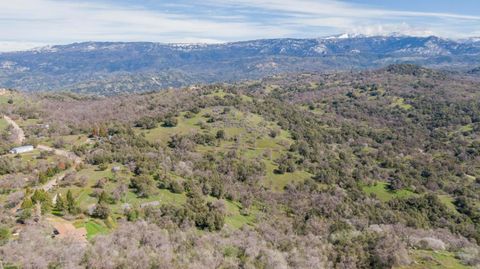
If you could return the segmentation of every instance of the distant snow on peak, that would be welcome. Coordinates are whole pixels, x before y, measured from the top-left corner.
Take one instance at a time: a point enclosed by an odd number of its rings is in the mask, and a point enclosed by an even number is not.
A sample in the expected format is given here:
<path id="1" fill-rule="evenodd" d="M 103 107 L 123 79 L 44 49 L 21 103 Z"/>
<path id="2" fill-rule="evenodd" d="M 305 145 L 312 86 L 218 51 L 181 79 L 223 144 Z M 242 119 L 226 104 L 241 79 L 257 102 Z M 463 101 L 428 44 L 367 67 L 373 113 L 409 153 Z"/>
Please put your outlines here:
<path id="1" fill-rule="evenodd" d="M 473 37 L 463 40 L 467 42 L 470 43 L 475 43 L 480 42 L 480 37 Z"/>
<path id="2" fill-rule="evenodd" d="M 55 47 L 57 46 L 47 45 L 46 46 L 36 47 L 29 50 L 29 51 L 34 52 L 41 53 L 56 52 L 59 50 Z"/>
<path id="3" fill-rule="evenodd" d="M 313 51 L 319 54 L 326 54 L 328 49 L 326 45 L 324 44 L 319 43 L 318 45 L 312 48 Z"/>
<path id="4" fill-rule="evenodd" d="M 346 33 L 335 35 L 327 36 L 319 39 L 326 39 L 324 40 L 335 39 L 348 39 L 361 38 L 382 37 L 386 38 L 391 37 L 395 37 L 399 38 L 404 37 L 424 37 L 429 36 L 428 34 L 408 35 L 401 32 L 379 33 L 369 33 L 371 34 L 359 33 L 352 32 L 350 33 Z"/>
<path id="5" fill-rule="evenodd" d="M 209 46 L 209 44 L 203 43 L 169 43 L 171 44 L 167 44 L 173 49 L 179 51 L 188 52 L 200 49 L 205 48 Z"/>
<path id="6" fill-rule="evenodd" d="M 324 38 L 320 38 L 323 39 L 344 39 L 359 38 L 366 37 L 365 35 L 357 33 L 343 33 L 343 34 L 328 36 Z"/>

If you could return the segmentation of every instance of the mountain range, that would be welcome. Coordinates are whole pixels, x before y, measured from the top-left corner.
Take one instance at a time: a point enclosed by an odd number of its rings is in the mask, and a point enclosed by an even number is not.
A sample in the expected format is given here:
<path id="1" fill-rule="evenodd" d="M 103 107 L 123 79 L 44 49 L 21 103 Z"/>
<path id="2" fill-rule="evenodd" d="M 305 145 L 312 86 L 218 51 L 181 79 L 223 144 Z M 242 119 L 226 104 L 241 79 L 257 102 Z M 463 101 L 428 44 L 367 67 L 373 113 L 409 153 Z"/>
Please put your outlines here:
<path id="1" fill-rule="evenodd" d="M 433 36 L 425 37 L 402 36 L 398 35 L 382 36 L 340 35 L 314 39 L 270 39 L 218 44 L 168 44 L 145 42 L 88 42 L 51 46 L 25 51 L 0 53 L 0 87 L 13 88 L 28 91 L 42 91 L 61 90 L 108 95 L 129 92 L 142 92 L 201 83 L 228 82 L 255 79 L 275 74 L 310 72 L 324 72 L 376 68 L 399 63 L 411 63 L 435 68 L 459 71 L 475 75 L 480 65 L 480 39 L 452 40 Z"/>

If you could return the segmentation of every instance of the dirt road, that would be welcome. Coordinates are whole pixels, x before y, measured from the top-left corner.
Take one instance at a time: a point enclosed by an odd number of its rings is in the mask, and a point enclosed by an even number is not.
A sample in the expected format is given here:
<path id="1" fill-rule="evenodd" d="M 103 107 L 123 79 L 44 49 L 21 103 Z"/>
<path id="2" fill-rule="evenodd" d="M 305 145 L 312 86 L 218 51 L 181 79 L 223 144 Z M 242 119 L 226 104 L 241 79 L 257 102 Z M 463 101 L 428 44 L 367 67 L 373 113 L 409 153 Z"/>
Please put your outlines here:
<path id="1" fill-rule="evenodd" d="M 22 145 L 25 140 L 25 136 L 24 132 L 16 122 L 9 117 L 5 115 L 4 114 L 4 119 L 13 127 L 14 143 Z"/>

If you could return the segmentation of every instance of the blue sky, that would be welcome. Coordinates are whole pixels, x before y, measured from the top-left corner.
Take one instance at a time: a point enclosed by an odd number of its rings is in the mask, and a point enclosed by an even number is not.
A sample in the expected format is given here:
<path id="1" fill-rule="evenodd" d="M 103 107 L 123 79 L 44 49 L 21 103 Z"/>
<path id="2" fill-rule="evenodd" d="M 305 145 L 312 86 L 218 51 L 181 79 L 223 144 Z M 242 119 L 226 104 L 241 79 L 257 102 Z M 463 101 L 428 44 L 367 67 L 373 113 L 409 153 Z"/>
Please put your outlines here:
<path id="1" fill-rule="evenodd" d="M 201 1 L 187 0 L 57 0 L 18 0 L 12 1 L 0 0 L 0 51 L 17 50 L 50 44 L 61 44 L 85 41 L 150 41 L 170 43 L 214 43 L 266 38 L 296 37 L 300 38 L 319 37 L 343 33 L 356 33 L 370 35 L 382 35 L 394 32 L 410 35 L 435 35 L 451 38 L 463 38 L 473 36 L 480 36 L 480 0 L 365 0 L 338 1 L 334 0 L 205 0 Z"/>

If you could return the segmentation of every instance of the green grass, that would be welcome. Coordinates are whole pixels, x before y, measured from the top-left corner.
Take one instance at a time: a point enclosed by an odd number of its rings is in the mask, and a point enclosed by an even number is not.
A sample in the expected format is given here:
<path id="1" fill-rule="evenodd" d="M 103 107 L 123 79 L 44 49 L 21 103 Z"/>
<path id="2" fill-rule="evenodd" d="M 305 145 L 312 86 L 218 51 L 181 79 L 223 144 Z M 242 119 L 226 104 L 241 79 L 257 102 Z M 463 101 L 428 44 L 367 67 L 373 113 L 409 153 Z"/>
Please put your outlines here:
<path id="1" fill-rule="evenodd" d="M 114 215 L 118 216 L 123 214 L 123 204 L 127 203 L 134 207 L 139 207 L 143 204 L 151 202 L 158 201 L 159 205 L 170 204 L 179 206 L 186 203 L 186 193 L 179 194 L 173 193 L 168 190 L 160 189 L 155 194 L 147 198 L 139 198 L 131 189 L 126 193 L 125 197 L 116 203 L 110 206 Z M 78 172 L 77 176 L 88 176 L 87 185 L 83 187 L 72 186 L 63 188 L 57 191 L 65 195 L 69 188 L 76 198 L 78 204 L 83 211 L 97 202 L 97 198 L 89 196 L 93 191 L 92 187 L 100 178 L 112 178 L 111 167 L 104 171 L 98 171 L 94 165 Z M 232 228 L 236 229 L 246 225 L 252 225 L 255 219 L 255 209 L 250 210 L 252 213 L 246 216 L 240 214 L 241 204 L 224 200 L 227 210 L 226 225 Z M 99 233 L 103 233 L 109 229 L 101 225 L 97 222 L 82 222 L 76 223 L 77 227 L 86 227 L 88 234 L 88 239 Z M 118 184 L 111 181 L 103 188 L 107 191 L 112 191 Z M 215 200 L 217 199 L 209 196 L 209 200 Z"/>
<path id="2" fill-rule="evenodd" d="M 17 155 L 10 155 L 5 157 L 8 158 L 12 158 L 16 159 L 18 155 L 19 157 L 20 155 L 20 161 L 22 165 L 28 165 L 34 167 L 35 167 L 40 164 L 47 165 L 52 165 L 57 163 L 62 160 L 67 162 L 66 158 L 56 155 L 50 155 L 48 156 L 44 159 L 39 159 L 40 154 L 39 150 L 35 149 L 35 150 Z"/>
<path id="3" fill-rule="evenodd" d="M 54 142 L 58 139 L 63 139 L 64 143 L 64 144 L 63 148 L 67 150 L 72 150 L 73 146 L 80 146 L 87 143 L 88 139 L 89 138 L 85 135 L 65 135 L 67 136 L 62 136 L 51 139 L 45 140 L 40 143 L 53 147 Z"/>
<path id="4" fill-rule="evenodd" d="M 166 144 L 172 135 L 177 134 L 187 134 L 196 132 L 200 130 L 200 126 L 197 124 L 202 121 L 205 122 L 207 119 L 202 116 L 211 111 L 207 109 L 204 109 L 192 118 L 184 118 L 185 113 L 181 113 L 181 115 L 177 117 L 178 122 L 177 126 L 173 127 L 166 127 L 160 126 L 156 128 L 149 130 L 141 130 L 145 135 L 146 139 L 153 142 L 158 142 Z"/>
<path id="5" fill-rule="evenodd" d="M 160 205 L 168 204 L 180 206 L 186 203 L 186 193 L 179 194 L 173 193 L 168 190 L 162 189 L 158 190 L 157 194 L 146 198 L 138 198 L 136 194 L 132 192 L 129 192 L 126 197 L 126 202 L 134 207 L 140 207 L 141 204 L 158 201 Z M 237 229 L 245 225 L 251 225 L 254 223 L 256 210 L 252 209 L 250 214 L 246 216 L 240 214 L 241 207 L 240 203 L 223 200 L 226 206 L 227 214 L 225 221 L 226 225 L 232 228 Z M 124 201 L 112 206 L 113 211 L 118 214 L 122 214 L 121 207 Z M 212 201 L 218 200 L 213 197 L 208 197 L 207 200 Z"/>
<path id="6" fill-rule="evenodd" d="M 242 101 L 247 102 L 253 102 L 253 98 L 249 96 L 245 95 L 242 94 L 241 97 Z"/>
<path id="7" fill-rule="evenodd" d="M 38 119 L 30 119 L 22 120 L 24 119 L 19 119 L 15 121 L 19 126 L 23 128 L 26 127 L 33 126 L 39 124 L 40 120 Z"/>
<path id="8" fill-rule="evenodd" d="M 392 102 L 391 105 L 393 107 L 399 107 L 405 110 L 409 110 L 412 109 L 412 106 L 403 102 L 405 102 L 404 98 L 398 97 L 394 97 Z"/>
<path id="9" fill-rule="evenodd" d="M 225 219 L 225 224 L 229 227 L 230 227 L 234 229 L 239 229 L 244 226 L 247 225 L 254 225 L 255 219 L 255 210 L 250 210 L 252 211 L 248 215 L 244 215 L 240 214 L 239 209 L 234 209 L 237 211 L 230 212 L 229 205 L 230 202 L 227 202 L 227 209 L 228 213 Z"/>
<path id="10" fill-rule="evenodd" d="M 278 85 L 272 84 L 268 84 L 265 89 L 266 94 L 267 93 L 270 93 L 275 90 L 278 89 L 282 88 Z"/>
<path id="11" fill-rule="evenodd" d="M 14 95 L 8 94 L 4 95 L 0 95 L 0 104 L 8 104 L 8 100 L 9 100 L 14 97 L 12 96 Z"/>
<path id="12" fill-rule="evenodd" d="M 189 134 L 197 132 L 207 132 L 213 134 L 218 130 L 223 129 L 226 134 L 226 139 L 213 146 L 197 145 L 196 150 L 203 153 L 210 152 L 214 154 L 224 153 L 233 149 L 238 148 L 245 158 L 251 159 L 255 158 L 259 158 L 265 161 L 267 168 L 267 173 L 263 185 L 271 188 L 277 191 L 282 191 L 286 185 L 292 182 L 299 182 L 311 177 L 312 175 L 304 171 L 297 171 L 293 173 L 275 174 L 273 171 L 278 167 L 271 161 L 288 152 L 290 146 L 293 142 L 289 132 L 281 129 L 277 123 L 265 120 L 262 116 L 256 114 L 240 111 L 233 108 L 226 114 L 221 114 L 222 107 L 211 108 L 203 109 L 192 118 L 188 119 L 184 117 L 185 113 L 182 113 L 177 117 L 178 123 L 176 127 L 158 127 L 151 130 L 140 130 L 146 134 L 147 140 L 166 143 L 173 134 Z M 210 123 L 206 123 L 205 114 L 215 115 L 223 120 Z M 270 137 L 269 134 L 273 128 L 280 131 L 275 138 Z M 203 121 L 208 128 L 203 131 L 197 123 Z M 262 156 L 267 151 L 271 152 L 271 158 Z M 223 93 L 219 91 L 214 93 L 215 96 L 223 97 Z M 240 141 L 233 141 L 234 136 Z"/>
<path id="13" fill-rule="evenodd" d="M 108 228 L 94 221 L 90 221 L 84 224 L 87 231 L 87 238 L 90 239 L 96 235 L 99 234 L 105 234 L 109 232 Z"/>
<path id="14" fill-rule="evenodd" d="M 226 211 L 225 224 L 229 227 L 234 229 L 238 229 L 246 225 L 254 225 L 256 217 L 254 216 L 259 212 L 253 205 L 250 209 L 248 215 L 243 215 L 240 213 L 242 208 L 241 204 L 238 202 L 234 202 L 222 199 L 226 207 Z M 212 197 L 208 197 L 208 201 L 214 201 L 218 199 Z"/>
<path id="15" fill-rule="evenodd" d="M 88 220 L 83 220 L 74 222 L 73 224 L 76 228 L 80 228 L 83 227 L 86 229 L 87 233 L 87 239 L 91 239 L 97 235 L 102 234 L 106 234 L 110 232 L 110 230 L 102 221 L 94 219 L 86 219 Z"/>
<path id="16" fill-rule="evenodd" d="M 207 95 L 207 96 L 211 96 L 223 98 L 228 94 L 224 92 L 223 89 L 220 89 L 215 91 L 214 92 Z"/>
<path id="17" fill-rule="evenodd" d="M 278 167 L 271 161 L 265 161 L 266 165 L 267 173 L 265 177 L 264 185 L 270 187 L 275 191 L 281 191 L 290 183 L 297 182 L 301 182 L 307 179 L 312 177 L 313 175 L 305 171 L 298 170 L 292 173 L 277 174 L 273 171 Z"/>
<path id="18" fill-rule="evenodd" d="M 473 125 L 471 124 L 466 124 L 468 125 L 461 126 L 458 130 L 458 132 L 462 132 L 461 133 L 465 132 L 469 132 L 473 131 Z"/>
<path id="19" fill-rule="evenodd" d="M 464 265 L 456 258 L 454 253 L 445 251 L 439 251 L 419 250 L 415 250 L 410 253 L 415 262 L 408 266 L 400 267 L 398 268 L 405 269 L 422 269 L 426 268 L 431 269 L 463 269 L 474 268 Z"/>
<path id="20" fill-rule="evenodd" d="M 383 202 L 387 202 L 395 198 L 407 198 L 415 195 L 415 193 L 405 189 L 396 191 L 392 191 L 388 190 L 387 185 L 388 187 L 388 183 L 384 182 L 378 182 L 371 186 L 365 186 L 363 187 L 363 191 L 369 195 L 371 194 L 375 194 L 375 195 L 379 200 Z"/>
<path id="21" fill-rule="evenodd" d="M 134 206 L 138 207 L 142 204 L 157 201 L 161 204 L 169 204 L 182 205 L 186 203 L 186 194 L 181 194 L 173 193 L 168 190 L 164 189 L 159 189 L 155 195 L 150 196 L 147 198 L 139 198 L 135 193 L 131 192 L 127 193 L 125 202 Z"/>
<path id="22" fill-rule="evenodd" d="M 3 107 L 11 106 L 17 104 L 21 104 L 25 103 L 25 99 L 20 93 L 10 92 L 5 93 L 7 94 L 1 95 L 0 96 L 0 105 Z M 8 104 L 8 102 L 11 98 L 13 100 L 13 104 Z"/>
<path id="23" fill-rule="evenodd" d="M 0 131 L 1 133 L 4 129 L 5 131 L 8 126 L 8 122 L 7 121 L 2 118 L 4 117 L 0 117 Z"/>
<path id="24" fill-rule="evenodd" d="M 227 137 L 232 137 L 237 136 L 241 134 L 246 131 L 242 128 L 238 127 L 226 127 L 224 130 Z"/>
<path id="25" fill-rule="evenodd" d="M 458 213 L 454 204 L 453 205 L 454 200 L 451 196 L 444 194 L 442 195 L 438 195 L 439 199 L 447 208 L 453 212 Z"/>
<path id="26" fill-rule="evenodd" d="M 91 204 L 95 204 L 98 200 L 94 197 L 89 196 L 93 191 L 92 187 L 99 179 L 104 178 L 113 178 L 113 174 L 111 171 L 112 163 L 106 170 L 102 171 L 98 171 L 96 166 L 91 166 L 78 172 L 77 174 L 77 178 L 84 176 L 88 179 L 85 187 L 70 186 L 58 189 L 57 192 L 62 194 L 65 198 L 68 190 L 71 190 L 73 195 L 77 202 L 79 207 L 84 210 L 88 208 Z"/>

